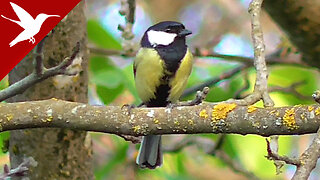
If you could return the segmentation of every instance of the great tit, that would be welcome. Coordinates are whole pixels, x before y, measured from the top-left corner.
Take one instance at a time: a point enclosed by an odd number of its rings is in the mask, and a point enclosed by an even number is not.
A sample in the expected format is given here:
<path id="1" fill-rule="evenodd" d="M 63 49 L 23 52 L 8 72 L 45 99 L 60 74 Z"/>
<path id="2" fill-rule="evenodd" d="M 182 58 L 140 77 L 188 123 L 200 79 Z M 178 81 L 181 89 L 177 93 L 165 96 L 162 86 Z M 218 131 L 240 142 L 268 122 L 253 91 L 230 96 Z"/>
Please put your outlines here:
<path id="1" fill-rule="evenodd" d="M 165 21 L 155 24 L 147 29 L 142 38 L 140 43 L 141 47 L 136 56 L 134 63 L 134 73 L 136 88 L 139 96 L 143 102 L 147 107 L 166 107 L 171 103 L 175 103 L 180 97 L 187 83 L 187 81 L 191 72 L 193 63 L 193 57 L 186 44 L 186 36 L 187 36 L 193 33 L 186 29 L 184 25 L 178 22 L 170 21 Z M 143 137 L 142 143 L 140 147 L 138 156 L 136 162 L 141 168 L 148 168 L 153 169 L 162 164 L 161 135 L 149 135 Z"/>

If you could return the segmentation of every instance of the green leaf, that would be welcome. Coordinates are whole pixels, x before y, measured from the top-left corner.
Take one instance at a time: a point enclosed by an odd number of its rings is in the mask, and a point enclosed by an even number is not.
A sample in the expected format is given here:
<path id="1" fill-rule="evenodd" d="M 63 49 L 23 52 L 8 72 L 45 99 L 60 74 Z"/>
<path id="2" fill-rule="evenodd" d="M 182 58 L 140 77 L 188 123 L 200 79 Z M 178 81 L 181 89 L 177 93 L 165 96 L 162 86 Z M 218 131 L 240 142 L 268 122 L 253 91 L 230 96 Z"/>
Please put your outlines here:
<path id="1" fill-rule="evenodd" d="M 89 21 L 88 19 L 87 25 L 88 39 L 92 42 L 96 44 L 97 46 L 108 49 L 115 49 L 120 50 L 122 49 L 121 45 L 108 31 L 104 29 L 100 23 L 96 20 L 90 19 Z"/>
<path id="2" fill-rule="evenodd" d="M 123 77 L 121 71 L 120 71 L 116 69 L 111 69 L 109 70 L 103 71 L 99 71 L 95 72 L 91 79 L 92 82 L 99 86 L 108 87 L 106 88 L 114 89 L 121 85 L 122 81 L 123 81 Z"/>
<path id="3" fill-rule="evenodd" d="M 2 151 L 0 152 L 4 153 L 8 152 L 9 144 L 8 144 L 9 142 L 10 132 L 6 131 L 7 132 L 1 132 L 0 135 L 0 146 Z"/>
<path id="4" fill-rule="evenodd" d="M 125 76 L 124 81 L 126 87 L 134 97 L 135 98 L 135 102 L 133 103 L 138 104 L 141 102 L 141 101 L 139 97 L 135 86 L 133 69 L 132 65 L 133 64 L 129 65 L 123 69 L 123 75 Z"/>
<path id="5" fill-rule="evenodd" d="M 0 81 L 0 90 L 7 88 L 9 86 L 8 79 L 9 78 L 5 77 Z"/>
<path id="6" fill-rule="evenodd" d="M 124 90 L 124 86 L 122 83 L 121 85 L 115 88 L 107 88 L 103 86 L 98 86 L 96 87 L 97 93 L 101 99 L 104 104 L 109 104 L 115 100 L 123 91 Z"/>

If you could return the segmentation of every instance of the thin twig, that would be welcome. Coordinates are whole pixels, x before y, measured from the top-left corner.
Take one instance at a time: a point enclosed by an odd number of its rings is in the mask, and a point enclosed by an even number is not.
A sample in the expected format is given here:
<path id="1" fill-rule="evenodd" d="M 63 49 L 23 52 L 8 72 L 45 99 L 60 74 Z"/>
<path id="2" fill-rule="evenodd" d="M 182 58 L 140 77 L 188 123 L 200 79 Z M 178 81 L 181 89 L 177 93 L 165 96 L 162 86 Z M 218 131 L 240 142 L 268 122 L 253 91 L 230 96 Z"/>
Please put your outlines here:
<path id="1" fill-rule="evenodd" d="M 241 174 L 250 179 L 259 179 L 259 178 L 255 176 L 252 172 L 250 172 L 243 167 L 238 161 L 234 160 L 226 153 L 222 150 L 220 148 L 225 136 L 221 135 L 216 143 L 209 139 L 201 137 L 188 136 L 180 141 L 169 146 L 164 147 L 164 151 L 167 152 L 178 152 L 185 148 L 186 147 L 191 145 L 195 145 L 204 150 L 207 154 L 218 158 L 230 167 L 233 171 Z"/>
<path id="2" fill-rule="evenodd" d="M 44 56 L 43 58 L 43 48 L 45 40 L 47 37 L 46 35 L 38 44 L 35 49 L 35 54 L 34 52 L 35 57 L 34 64 L 35 73 L 39 76 L 41 76 L 43 72 L 44 67 L 43 66 L 43 60 Z"/>
<path id="3" fill-rule="evenodd" d="M 177 103 L 178 106 L 190 106 L 197 105 L 203 102 L 208 94 L 210 89 L 208 88 L 210 87 L 204 87 L 202 91 L 197 91 L 196 96 L 193 100 L 189 101 L 185 101 Z"/>
<path id="4" fill-rule="evenodd" d="M 0 92 L 0 101 L 2 101 L 6 99 L 14 96 L 18 94 L 22 93 L 27 89 L 35 84 L 40 82 L 50 77 L 57 75 L 75 75 L 79 72 L 73 72 L 69 70 L 68 69 L 68 68 L 72 63 L 78 54 L 79 52 L 80 45 L 78 42 L 73 53 L 70 58 L 67 58 L 61 62 L 58 66 L 48 69 L 44 68 L 42 64 L 43 60 L 42 57 L 42 53 L 38 53 L 34 61 L 35 61 L 35 68 L 33 72 L 32 73 L 21 80 L 13 84 L 7 88 L 1 91 Z M 40 44 L 40 47 L 38 44 L 37 50 L 42 51 L 42 48 L 43 44 Z"/>
<path id="5" fill-rule="evenodd" d="M 244 74 L 243 76 L 244 82 L 244 86 L 240 89 L 235 92 L 234 97 L 236 99 L 240 99 L 241 97 L 241 95 L 242 93 L 250 88 L 250 82 L 248 72 L 247 70 L 244 70 Z"/>
<path id="6" fill-rule="evenodd" d="M 301 165 L 301 163 L 298 159 L 294 158 L 292 158 L 285 156 L 281 156 L 278 154 L 273 152 L 270 146 L 270 143 L 268 139 L 266 139 L 267 145 L 267 152 L 269 154 L 265 157 L 271 160 L 276 160 L 283 161 L 288 164 L 299 166 Z"/>
<path id="7" fill-rule="evenodd" d="M 236 74 L 245 69 L 249 66 L 241 65 L 237 67 L 226 72 L 225 72 L 218 77 L 214 77 L 210 79 L 199 85 L 186 89 L 182 95 L 182 97 L 185 97 L 190 95 L 198 91 L 203 89 L 205 87 L 211 87 L 222 80 L 231 78 L 232 77 Z"/>
<path id="8" fill-rule="evenodd" d="M 296 90 L 296 88 L 306 83 L 305 81 L 299 81 L 294 83 L 289 86 L 285 87 L 277 86 L 273 86 L 269 87 L 268 91 L 271 92 L 281 92 L 288 93 L 292 94 L 300 99 L 305 100 L 311 100 L 313 99 L 309 96 L 306 96 L 300 93 Z"/>
<path id="9" fill-rule="evenodd" d="M 230 61 L 243 63 L 248 65 L 252 65 L 254 61 L 254 58 L 242 56 L 232 55 L 223 54 L 214 52 L 207 54 L 203 54 L 197 51 L 199 49 L 195 49 L 194 54 L 193 52 L 194 57 L 204 58 L 208 57 L 217 58 L 221 58 L 219 59 Z M 137 52 L 133 52 L 129 54 L 122 50 L 118 50 L 108 49 L 96 47 L 89 45 L 88 49 L 89 49 L 91 54 L 92 53 L 99 55 L 108 56 L 117 56 L 130 57 L 134 57 L 136 53 Z M 267 64 L 271 65 L 274 64 L 285 64 L 301 66 L 306 66 L 307 68 L 307 65 L 302 62 L 299 62 L 284 58 L 277 57 L 277 55 L 273 54 L 269 54 L 271 55 L 266 56 L 266 60 Z"/>
<path id="10" fill-rule="evenodd" d="M 35 167 L 37 166 L 37 162 L 31 157 L 27 158 L 25 158 L 21 164 L 16 168 L 12 169 L 9 169 L 8 165 L 5 164 L 4 166 L 4 170 L 3 174 L 0 175 L 0 180 L 6 180 L 15 177 L 21 177 L 26 176 L 27 172 L 28 172 L 30 167 Z"/>
<path id="11" fill-rule="evenodd" d="M 125 54 L 132 54 L 132 52 L 135 52 L 137 48 L 135 48 L 135 46 L 132 40 L 134 37 L 134 35 L 132 31 L 135 20 L 135 12 L 136 4 L 135 0 L 122 0 L 120 1 L 121 5 L 121 9 L 119 11 L 120 15 L 124 16 L 125 18 L 125 24 L 124 26 L 119 24 L 118 27 L 118 31 L 119 29 L 122 33 L 122 36 L 124 40 L 122 43 L 122 46 L 124 50 Z"/>

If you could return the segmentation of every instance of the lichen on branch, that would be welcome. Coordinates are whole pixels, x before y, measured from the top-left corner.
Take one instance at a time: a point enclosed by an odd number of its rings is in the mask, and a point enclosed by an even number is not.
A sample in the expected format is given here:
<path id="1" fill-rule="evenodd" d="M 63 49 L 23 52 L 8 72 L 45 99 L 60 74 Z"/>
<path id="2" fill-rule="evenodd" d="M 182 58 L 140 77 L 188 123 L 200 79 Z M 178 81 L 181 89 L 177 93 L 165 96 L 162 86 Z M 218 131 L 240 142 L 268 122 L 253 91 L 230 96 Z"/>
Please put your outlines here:
<path id="1" fill-rule="evenodd" d="M 264 136 L 277 135 L 287 135 L 312 133 L 316 132 L 320 124 L 320 114 L 316 112 L 320 107 L 319 105 L 305 105 L 290 107 L 277 107 L 261 108 L 249 106 L 239 106 L 234 104 L 218 103 L 203 103 L 199 105 L 188 107 L 189 106 L 175 107 L 171 109 L 165 108 L 134 108 L 128 113 L 127 109 L 116 106 L 93 106 L 85 104 L 54 99 L 49 100 L 12 103 L 4 103 L 0 105 L 0 130 L 3 131 L 30 128 L 48 128 L 52 127 L 101 132 L 122 135 L 129 135 L 138 136 L 152 134 L 181 134 L 216 133 L 255 134 Z M 220 112 L 224 116 L 217 116 Z"/>

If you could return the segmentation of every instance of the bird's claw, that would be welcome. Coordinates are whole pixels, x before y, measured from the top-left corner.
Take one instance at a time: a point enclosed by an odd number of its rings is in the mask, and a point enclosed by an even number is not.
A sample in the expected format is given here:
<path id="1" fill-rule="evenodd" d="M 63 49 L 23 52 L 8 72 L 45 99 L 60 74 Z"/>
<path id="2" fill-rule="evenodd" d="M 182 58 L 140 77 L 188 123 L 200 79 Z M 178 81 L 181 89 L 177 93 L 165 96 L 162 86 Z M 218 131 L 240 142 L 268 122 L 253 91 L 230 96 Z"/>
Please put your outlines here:
<path id="1" fill-rule="evenodd" d="M 168 108 L 171 110 L 174 108 L 179 106 L 179 104 L 175 103 L 171 103 L 171 102 L 165 107 Z"/>
<path id="2" fill-rule="evenodd" d="M 132 104 L 124 104 L 121 108 L 122 111 L 124 109 L 122 108 L 127 108 L 127 114 L 130 115 L 131 114 L 131 110 L 134 108 L 136 108 L 136 105 Z"/>

